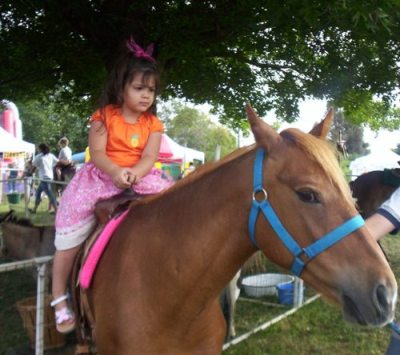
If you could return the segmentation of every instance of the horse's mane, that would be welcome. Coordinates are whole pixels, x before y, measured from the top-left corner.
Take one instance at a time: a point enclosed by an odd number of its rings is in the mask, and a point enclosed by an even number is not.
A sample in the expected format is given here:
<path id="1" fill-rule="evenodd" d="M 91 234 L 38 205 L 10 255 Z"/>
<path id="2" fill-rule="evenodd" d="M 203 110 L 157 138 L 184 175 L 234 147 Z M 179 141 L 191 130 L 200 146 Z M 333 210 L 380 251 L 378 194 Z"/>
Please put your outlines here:
<path id="1" fill-rule="evenodd" d="M 307 154 L 308 157 L 319 165 L 327 177 L 327 182 L 337 187 L 344 198 L 352 201 L 350 189 L 341 170 L 337 161 L 337 156 L 335 147 L 325 140 L 316 137 L 310 134 L 307 134 L 295 128 L 290 128 L 281 132 L 280 135 L 287 141 L 291 142 Z"/>
<path id="2" fill-rule="evenodd" d="M 134 201 L 134 205 L 146 204 L 153 200 L 159 199 L 163 196 L 183 187 L 211 172 L 221 166 L 226 164 L 250 151 L 250 150 L 254 148 L 254 145 L 238 148 L 227 155 L 220 160 L 213 162 L 208 162 L 198 167 L 192 172 L 188 175 L 182 179 L 178 181 L 172 186 L 161 193 L 149 196 L 145 198 L 138 200 Z"/>
<path id="3" fill-rule="evenodd" d="M 305 152 L 308 157 L 319 165 L 327 178 L 327 182 L 335 186 L 337 186 L 343 198 L 352 201 L 350 189 L 337 162 L 337 156 L 334 147 L 326 141 L 318 138 L 310 134 L 307 134 L 295 128 L 290 128 L 281 132 L 280 136 L 290 144 L 294 144 L 300 149 Z M 157 199 L 199 179 L 205 175 L 230 162 L 244 155 L 255 148 L 255 144 L 249 146 L 238 148 L 218 161 L 210 162 L 200 166 L 184 178 L 162 193 L 154 195 L 142 200 L 136 202 L 137 204 L 146 203 L 154 199 Z"/>
<path id="4" fill-rule="evenodd" d="M 165 195 L 168 195 L 176 190 L 181 188 L 200 178 L 209 173 L 213 171 L 219 167 L 228 163 L 238 157 L 242 156 L 253 148 L 254 148 L 254 145 L 251 146 L 239 148 L 230 153 L 222 159 L 218 161 L 212 162 L 208 162 L 198 167 L 188 175 L 182 179 L 178 181 L 173 185 L 167 189 L 160 193 L 152 195 L 147 196 L 144 198 L 135 201 L 130 204 L 130 206 L 134 206 L 143 205 L 147 204 L 152 201 L 161 198 Z"/>
<path id="5" fill-rule="evenodd" d="M 252 145 L 250 146 L 242 147 L 235 150 L 230 153 L 224 157 L 220 160 L 214 162 L 210 162 L 200 166 L 186 177 L 183 180 L 178 186 L 182 186 L 200 178 L 206 174 L 218 168 L 223 165 L 227 164 L 233 160 L 243 155 L 255 147 Z"/>

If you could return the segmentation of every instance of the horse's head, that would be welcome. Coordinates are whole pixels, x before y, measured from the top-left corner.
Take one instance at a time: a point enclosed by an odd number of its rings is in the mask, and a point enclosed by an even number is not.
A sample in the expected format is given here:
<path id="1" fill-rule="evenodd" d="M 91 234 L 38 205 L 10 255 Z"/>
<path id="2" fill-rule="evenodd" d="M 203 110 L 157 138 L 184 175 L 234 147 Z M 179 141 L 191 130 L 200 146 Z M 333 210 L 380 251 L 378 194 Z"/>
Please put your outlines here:
<path id="1" fill-rule="evenodd" d="M 397 285 L 393 274 L 378 244 L 363 225 L 363 220 L 359 217 L 353 202 L 348 185 L 340 169 L 334 151 L 325 140 L 334 114 L 331 109 L 324 120 L 313 128 L 308 135 L 296 129 L 288 129 L 278 134 L 274 129 L 258 118 L 252 108 L 247 106 L 247 115 L 260 152 L 256 160 L 254 173 L 257 177 L 257 163 L 261 166 L 260 177 L 254 181 L 254 200 L 249 225 L 250 235 L 254 235 L 254 243 L 275 263 L 300 275 L 312 287 L 334 302 L 341 304 L 346 319 L 362 324 L 381 326 L 392 320 L 397 296 Z M 251 226 L 253 217 L 254 227 Z"/>

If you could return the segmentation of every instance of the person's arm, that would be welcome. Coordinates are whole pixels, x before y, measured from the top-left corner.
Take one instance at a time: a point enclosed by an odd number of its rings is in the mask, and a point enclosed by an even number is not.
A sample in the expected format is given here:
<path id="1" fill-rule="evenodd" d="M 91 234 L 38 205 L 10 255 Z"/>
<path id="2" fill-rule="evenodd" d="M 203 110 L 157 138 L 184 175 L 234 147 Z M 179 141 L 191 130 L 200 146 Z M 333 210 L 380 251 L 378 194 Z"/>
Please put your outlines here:
<path id="1" fill-rule="evenodd" d="M 32 177 L 35 172 L 37 169 L 37 167 L 32 164 L 31 165 L 28 169 L 27 167 L 26 174 L 28 177 Z"/>
<path id="2" fill-rule="evenodd" d="M 40 154 L 39 154 L 35 156 L 32 161 L 32 165 L 34 168 L 38 168 L 39 164 L 39 160 L 41 156 Z"/>
<path id="3" fill-rule="evenodd" d="M 370 217 L 366 221 L 367 225 L 370 229 L 372 234 L 377 240 L 382 237 L 388 233 L 397 233 L 400 228 L 400 187 L 393 192 L 387 200 L 383 202 L 376 212 Z"/>
<path id="4" fill-rule="evenodd" d="M 137 178 L 133 177 L 133 182 L 136 181 L 147 174 L 151 169 L 154 165 L 158 158 L 161 143 L 161 139 L 162 133 L 160 132 L 152 132 L 150 135 L 140 160 L 131 168 L 131 173 Z"/>
<path id="5" fill-rule="evenodd" d="M 378 240 L 389 233 L 395 229 L 395 225 L 388 219 L 382 215 L 378 213 L 374 213 L 373 215 L 367 218 L 365 222 L 368 229 L 373 237 L 377 240 Z"/>
<path id="6" fill-rule="evenodd" d="M 90 159 L 96 167 L 104 172 L 110 176 L 117 187 L 122 189 L 130 187 L 129 177 L 130 175 L 129 168 L 122 168 L 116 164 L 106 155 L 107 134 L 107 130 L 102 121 L 92 121 L 89 131 L 89 141 Z"/>

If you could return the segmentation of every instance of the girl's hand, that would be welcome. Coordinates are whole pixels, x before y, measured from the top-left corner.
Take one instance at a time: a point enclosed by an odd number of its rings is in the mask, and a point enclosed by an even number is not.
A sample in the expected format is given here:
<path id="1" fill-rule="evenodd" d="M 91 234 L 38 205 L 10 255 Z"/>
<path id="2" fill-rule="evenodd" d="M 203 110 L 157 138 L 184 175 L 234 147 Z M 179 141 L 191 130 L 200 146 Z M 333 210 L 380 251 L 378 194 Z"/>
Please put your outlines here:
<path id="1" fill-rule="evenodd" d="M 129 168 L 119 168 L 115 170 L 111 176 L 113 181 L 114 185 L 119 188 L 122 189 L 130 188 L 132 184 L 131 177 L 131 173 Z"/>
<path id="2" fill-rule="evenodd" d="M 129 168 L 128 179 L 128 180 L 131 184 L 132 185 L 138 182 L 138 178 L 139 179 L 137 175 L 133 170 L 132 167 L 130 170 Z"/>

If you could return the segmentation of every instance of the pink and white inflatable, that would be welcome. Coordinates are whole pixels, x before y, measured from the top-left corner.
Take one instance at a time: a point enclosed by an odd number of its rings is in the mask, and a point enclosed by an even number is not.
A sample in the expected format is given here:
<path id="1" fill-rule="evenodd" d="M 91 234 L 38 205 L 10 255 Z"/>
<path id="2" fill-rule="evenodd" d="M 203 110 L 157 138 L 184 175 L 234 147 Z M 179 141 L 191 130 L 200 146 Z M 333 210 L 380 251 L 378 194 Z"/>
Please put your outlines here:
<path id="1" fill-rule="evenodd" d="M 19 139 L 22 139 L 22 125 L 21 121 L 19 117 L 19 112 L 17 106 L 12 102 L 5 99 L 1 101 L 1 102 L 5 109 L 0 115 L 0 127 L 4 128 L 8 132 L 13 136 Z"/>

